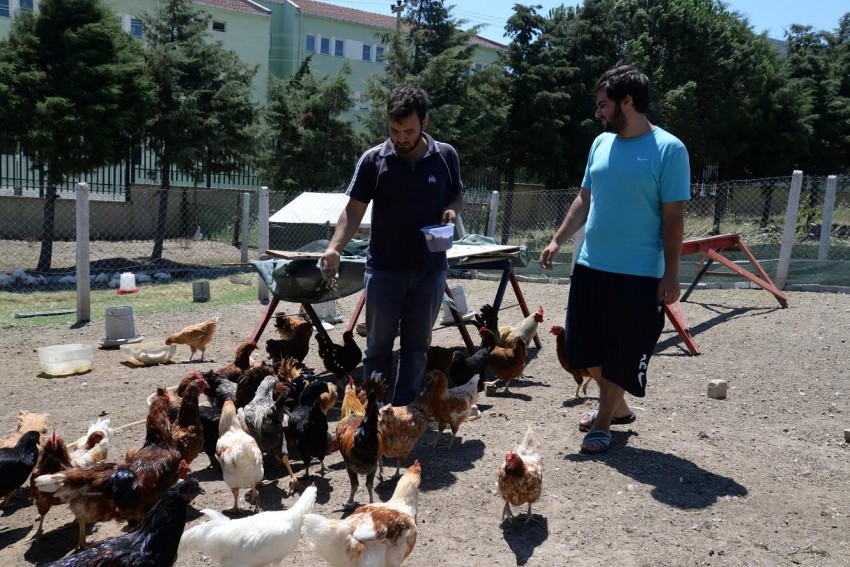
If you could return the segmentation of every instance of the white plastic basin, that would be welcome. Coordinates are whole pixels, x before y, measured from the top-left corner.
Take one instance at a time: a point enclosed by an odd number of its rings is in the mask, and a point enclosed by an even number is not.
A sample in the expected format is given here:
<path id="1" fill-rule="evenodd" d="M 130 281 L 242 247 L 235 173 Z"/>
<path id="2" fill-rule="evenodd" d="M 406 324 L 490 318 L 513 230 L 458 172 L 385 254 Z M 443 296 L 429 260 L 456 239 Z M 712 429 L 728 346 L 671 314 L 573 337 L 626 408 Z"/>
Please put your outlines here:
<path id="1" fill-rule="evenodd" d="M 126 362 L 133 364 L 145 366 L 165 363 L 170 361 L 176 351 L 177 344 L 167 345 L 162 342 L 148 341 L 144 341 L 140 343 L 121 345 L 120 350 Z"/>
<path id="2" fill-rule="evenodd" d="M 60 376 L 90 371 L 92 362 L 92 346 L 83 344 L 65 344 L 37 348 L 40 366 L 47 375 Z"/>
<path id="3" fill-rule="evenodd" d="M 448 223 L 444 225 L 431 225 L 420 229 L 424 235 L 426 241 L 426 245 L 429 251 L 434 252 L 438 252 L 447 250 L 451 248 L 453 243 L 454 227 L 454 223 Z"/>

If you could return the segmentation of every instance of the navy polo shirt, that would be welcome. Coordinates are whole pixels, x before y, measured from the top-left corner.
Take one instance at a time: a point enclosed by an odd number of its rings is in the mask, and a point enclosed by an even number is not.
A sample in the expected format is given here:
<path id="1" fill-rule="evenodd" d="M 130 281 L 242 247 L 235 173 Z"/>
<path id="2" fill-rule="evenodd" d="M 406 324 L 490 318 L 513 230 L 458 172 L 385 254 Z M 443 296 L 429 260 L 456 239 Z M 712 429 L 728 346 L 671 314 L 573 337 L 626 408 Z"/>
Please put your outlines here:
<path id="1" fill-rule="evenodd" d="M 352 180 L 346 192 L 347 196 L 367 204 L 372 201 L 371 234 L 367 256 L 367 266 L 376 269 L 447 269 L 446 252 L 428 252 L 421 227 L 439 224 L 444 210 L 463 190 L 457 152 L 451 145 L 438 142 L 423 132 L 428 147 L 424 155 L 414 166 L 398 155 L 390 140 L 365 152 L 359 160 Z"/>

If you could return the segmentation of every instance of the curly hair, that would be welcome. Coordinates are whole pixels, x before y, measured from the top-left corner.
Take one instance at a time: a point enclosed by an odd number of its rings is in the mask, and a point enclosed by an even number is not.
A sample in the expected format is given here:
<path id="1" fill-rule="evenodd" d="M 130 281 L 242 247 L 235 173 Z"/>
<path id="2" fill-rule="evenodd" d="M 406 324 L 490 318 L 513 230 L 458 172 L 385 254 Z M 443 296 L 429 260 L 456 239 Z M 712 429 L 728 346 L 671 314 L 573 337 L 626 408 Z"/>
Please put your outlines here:
<path id="1" fill-rule="evenodd" d="M 416 113 L 421 123 L 427 115 L 428 111 L 428 97 L 424 90 L 418 87 L 410 86 L 398 86 L 390 93 L 387 105 L 387 113 L 390 121 L 399 121 L 415 113 Z"/>
<path id="2" fill-rule="evenodd" d="M 618 104 L 627 96 L 631 96 L 634 108 L 639 113 L 646 114 L 649 108 L 650 98 L 649 79 L 633 65 L 620 64 L 605 72 L 598 81 L 594 89 L 594 94 L 604 89 L 608 98 Z"/>

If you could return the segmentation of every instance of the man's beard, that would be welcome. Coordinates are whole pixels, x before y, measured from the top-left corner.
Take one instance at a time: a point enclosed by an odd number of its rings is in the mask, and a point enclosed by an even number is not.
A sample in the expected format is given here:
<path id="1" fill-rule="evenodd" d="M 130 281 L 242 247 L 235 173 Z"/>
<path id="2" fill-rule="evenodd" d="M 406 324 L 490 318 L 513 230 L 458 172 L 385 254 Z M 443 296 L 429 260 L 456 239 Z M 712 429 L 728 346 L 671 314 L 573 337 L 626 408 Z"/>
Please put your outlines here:
<path id="1" fill-rule="evenodd" d="M 407 154 L 415 150 L 419 144 L 422 137 L 421 133 L 416 139 L 416 140 L 410 144 L 406 146 L 400 146 L 394 143 L 395 150 L 399 154 Z"/>
<path id="2" fill-rule="evenodd" d="M 619 104 L 616 104 L 614 110 L 612 121 L 604 120 L 604 128 L 606 132 L 612 132 L 618 134 L 624 130 L 626 126 L 626 119 L 624 114 L 621 109 Z"/>

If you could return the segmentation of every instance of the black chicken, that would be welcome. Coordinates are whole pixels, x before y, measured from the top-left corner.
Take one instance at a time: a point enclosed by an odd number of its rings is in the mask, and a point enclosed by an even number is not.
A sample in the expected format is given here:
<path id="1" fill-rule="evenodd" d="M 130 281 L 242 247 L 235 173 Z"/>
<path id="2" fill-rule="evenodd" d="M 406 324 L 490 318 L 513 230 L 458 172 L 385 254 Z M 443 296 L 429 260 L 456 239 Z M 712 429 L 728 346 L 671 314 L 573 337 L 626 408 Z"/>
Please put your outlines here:
<path id="1" fill-rule="evenodd" d="M 0 497 L 3 497 L 3 506 L 7 505 L 13 494 L 27 479 L 33 470 L 38 459 L 39 451 L 38 445 L 40 433 L 36 431 L 30 431 L 21 436 L 15 446 L 6 448 L 0 448 Z"/>
<path id="2" fill-rule="evenodd" d="M 293 410 L 290 417 L 289 426 L 293 433 L 295 446 L 305 467 L 304 474 L 304 480 L 309 476 L 309 466 L 313 457 L 320 461 L 320 473 L 323 477 L 325 473 L 324 460 L 327 453 L 328 443 L 328 422 L 326 414 L 322 410 L 321 398 L 316 397 L 311 406 L 300 406 Z"/>
<path id="3" fill-rule="evenodd" d="M 482 347 L 472 355 L 467 357 L 460 350 L 453 353 L 452 361 L 447 374 L 450 389 L 468 383 L 471 378 L 477 374 L 480 376 L 478 387 L 479 391 L 482 391 L 484 387 L 484 379 L 487 362 L 490 352 L 488 348 Z"/>
<path id="4" fill-rule="evenodd" d="M 188 504 L 199 494 L 204 492 L 197 480 L 189 478 L 172 486 L 147 514 L 138 528 L 132 532 L 104 540 L 89 548 L 49 564 L 48 567 L 170 567 L 176 562 L 178 546 L 186 523 Z"/>
<path id="5" fill-rule="evenodd" d="M 237 384 L 229 380 L 212 370 L 201 374 L 208 384 L 208 388 L 203 391 L 212 406 L 218 409 L 220 413 L 225 401 L 228 397 L 235 399 Z"/>
<path id="6" fill-rule="evenodd" d="M 484 304 L 474 316 L 474 321 L 476 328 L 484 327 L 491 331 L 495 337 L 499 337 L 500 335 L 498 323 L 498 312 L 494 307 L 489 304 Z"/>
<path id="7" fill-rule="evenodd" d="M 209 460 L 211 469 L 222 470 L 216 456 L 216 447 L 219 436 L 219 425 L 221 414 L 221 409 L 213 406 L 200 405 L 198 408 L 203 435 L 203 449 Z M 169 419 L 173 422 L 176 418 L 179 411 L 179 407 L 173 407 L 169 409 Z"/>
<path id="8" fill-rule="evenodd" d="M 362 360 L 362 352 L 353 337 L 353 333 L 350 329 L 343 333 L 343 344 L 339 345 L 332 342 L 326 333 L 316 332 L 316 338 L 318 345 L 318 353 L 324 364 L 327 371 L 333 374 L 339 379 L 346 375 L 355 369 Z"/>

